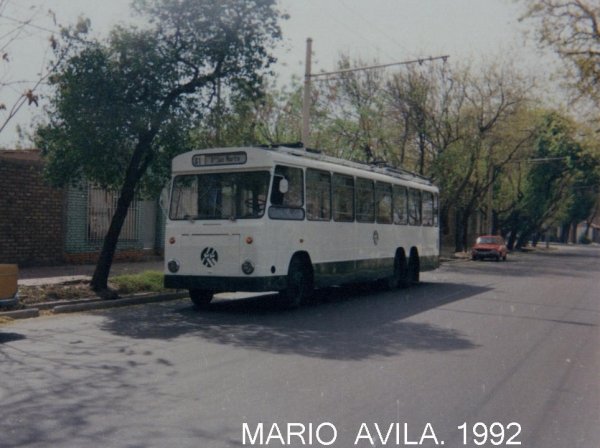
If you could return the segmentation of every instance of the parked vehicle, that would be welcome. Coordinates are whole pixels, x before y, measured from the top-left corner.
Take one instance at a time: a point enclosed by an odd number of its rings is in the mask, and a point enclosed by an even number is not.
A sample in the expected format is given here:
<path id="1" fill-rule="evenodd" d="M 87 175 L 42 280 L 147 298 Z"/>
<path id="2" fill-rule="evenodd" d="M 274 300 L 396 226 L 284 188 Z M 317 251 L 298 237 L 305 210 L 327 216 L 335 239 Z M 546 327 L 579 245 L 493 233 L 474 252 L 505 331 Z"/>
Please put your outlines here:
<path id="1" fill-rule="evenodd" d="M 505 261 L 507 257 L 508 250 L 504 240 L 501 236 L 488 235 L 478 236 L 470 254 L 473 260 L 490 258 L 498 261 L 501 259 Z"/>

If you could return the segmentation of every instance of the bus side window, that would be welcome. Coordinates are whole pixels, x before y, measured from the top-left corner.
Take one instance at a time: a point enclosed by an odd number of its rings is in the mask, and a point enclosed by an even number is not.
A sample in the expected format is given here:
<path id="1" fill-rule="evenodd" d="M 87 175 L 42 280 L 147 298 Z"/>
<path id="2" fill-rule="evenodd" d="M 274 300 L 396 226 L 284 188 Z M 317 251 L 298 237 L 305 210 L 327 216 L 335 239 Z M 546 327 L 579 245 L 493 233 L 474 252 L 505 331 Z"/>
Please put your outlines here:
<path id="1" fill-rule="evenodd" d="M 350 176 L 338 174 L 333 174 L 333 217 L 335 222 L 350 222 L 354 221 L 354 178 Z"/>
<path id="2" fill-rule="evenodd" d="M 410 188 L 408 196 L 409 200 L 408 211 L 409 212 L 408 219 L 408 225 L 421 225 L 421 191 L 416 189 Z"/>
<path id="3" fill-rule="evenodd" d="M 407 207 L 408 203 L 407 194 L 407 190 L 405 186 L 394 185 L 393 190 L 393 210 L 394 224 L 402 225 L 406 225 L 408 222 L 408 214 Z"/>
<path id="4" fill-rule="evenodd" d="M 302 208 L 304 204 L 304 186 L 303 173 L 302 169 L 276 165 L 275 170 L 270 200 L 272 205 L 269 209 L 269 217 L 273 219 L 304 220 L 304 211 Z"/>
<path id="5" fill-rule="evenodd" d="M 428 226 L 434 226 L 434 210 L 433 193 L 429 192 L 422 192 L 422 221 L 423 225 Z"/>
<path id="6" fill-rule="evenodd" d="M 388 224 L 392 223 L 392 188 L 391 184 L 376 182 L 376 215 L 377 223 Z"/>
<path id="7" fill-rule="evenodd" d="M 374 198 L 374 188 L 373 181 L 361 178 L 357 178 L 357 192 L 356 196 L 357 220 L 359 222 L 374 222 L 375 215 Z"/>
<path id="8" fill-rule="evenodd" d="M 306 205 L 307 219 L 315 221 L 329 221 L 331 218 L 331 176 L 328 172 L 311 169 L 306 169 Z"/>

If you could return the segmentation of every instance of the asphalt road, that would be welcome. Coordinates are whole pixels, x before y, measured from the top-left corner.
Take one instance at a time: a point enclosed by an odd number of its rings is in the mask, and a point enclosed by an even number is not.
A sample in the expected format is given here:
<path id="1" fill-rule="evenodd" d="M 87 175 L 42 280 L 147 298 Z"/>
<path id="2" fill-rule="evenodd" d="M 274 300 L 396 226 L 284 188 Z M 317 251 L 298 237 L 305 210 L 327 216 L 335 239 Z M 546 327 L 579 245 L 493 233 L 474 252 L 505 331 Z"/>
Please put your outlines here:
<path id="1" fill-rule="evenodd" d="M 290 312 L 278 310 L 272 297 L 237 300 L 217 300 L 207 313 L 195 313 L 187 300 L 74 315 L 49 316 L 0 326 L 0 447 L 155 447 L 330 446 L 344 448 L 378 446 L 513 446 L 549 448 L 600 447 L 600 247 L 563 247 L 548 252 L 509 255 L 508 262 L 451 262 L 432 273 L 422 274 L 423 285 L 395 292 L 356 288 L 321 291 L 318 303 Z M 260 422 L 264 431 L 260 446 Z"/>

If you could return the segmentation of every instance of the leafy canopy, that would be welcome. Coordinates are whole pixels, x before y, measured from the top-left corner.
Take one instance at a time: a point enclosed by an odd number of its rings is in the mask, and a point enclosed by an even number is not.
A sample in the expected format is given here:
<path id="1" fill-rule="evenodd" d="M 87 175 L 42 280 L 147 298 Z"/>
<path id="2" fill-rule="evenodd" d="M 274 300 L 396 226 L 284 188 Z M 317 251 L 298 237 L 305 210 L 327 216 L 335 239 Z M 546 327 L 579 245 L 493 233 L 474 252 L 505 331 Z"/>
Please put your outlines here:
<path id="1" fill-rule="evenodd" d="M 75 183 L 84 177 L 105 187 L 116 188 L 122 185 L 126 176 L 134 175 L 139 180 L 138 187 L 155 188 L 163 183 L 168 174 L 170 159 L 176 154 L 190 149 L 189 131 L 200 122 L 214 102 L 217 90 L 252 96 L 260 95 L 263 77 L 274 59 L 268 51 L 281 37 L 278 21 L 280 15 L 273 0 L 136 0 L 133 7 L 148 21 L 144 27 L 115 27 L 105 41 L 87 39 L 84 28 L 63 33 L 63 40 L 73 43 L 70 57 L 64 59 L 50 82 L 55 91 L 48 114 L 49 122 L 38 129 L 37 142 L 47 159 L 49 178 L 57 185 Z"/>

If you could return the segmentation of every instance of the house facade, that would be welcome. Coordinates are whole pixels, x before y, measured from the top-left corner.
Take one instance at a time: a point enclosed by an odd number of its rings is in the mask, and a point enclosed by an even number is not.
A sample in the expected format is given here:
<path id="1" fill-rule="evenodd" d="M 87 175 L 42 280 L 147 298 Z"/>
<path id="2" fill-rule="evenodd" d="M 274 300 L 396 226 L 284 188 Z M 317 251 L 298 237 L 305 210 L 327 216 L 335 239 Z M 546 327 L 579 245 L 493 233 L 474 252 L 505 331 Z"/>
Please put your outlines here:
<path id="1" fill-rule="evenodd" d="M 48 186 L 43 177 L 43 163 L 38 150 L 0 150 L 0 262 L 18 264 L 22 266 L 45 265 L 60 263 L 93 263 L 97 259 L 117 201 L 117 194 L 85 183 L 78 186 L 59 189 Z M 135 260 L 161 253 L 164 246 L 164 216 L 156 200 L 136 200 L 132 205 L 121 234 L 115 256 L 116 260 Z"/>

